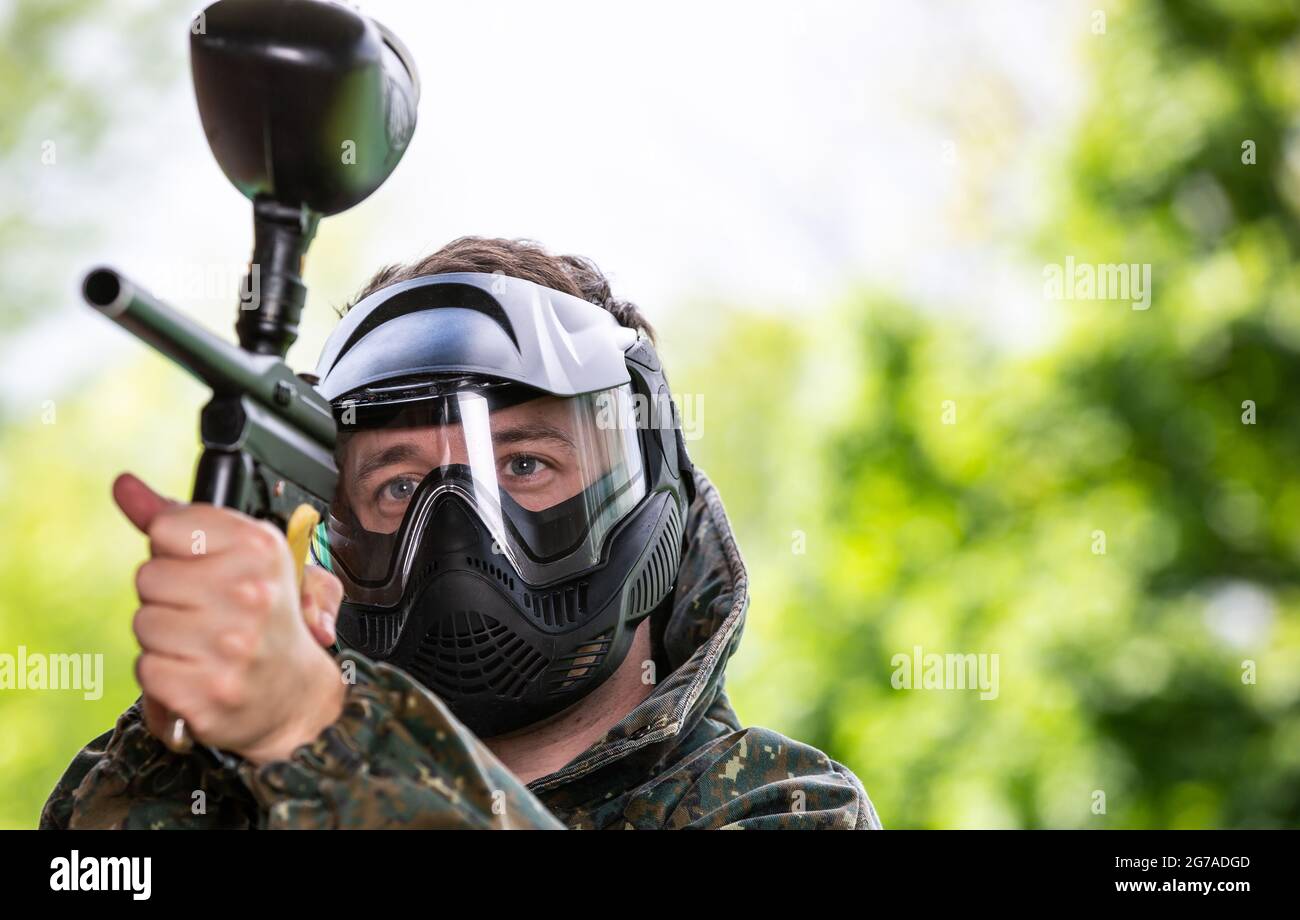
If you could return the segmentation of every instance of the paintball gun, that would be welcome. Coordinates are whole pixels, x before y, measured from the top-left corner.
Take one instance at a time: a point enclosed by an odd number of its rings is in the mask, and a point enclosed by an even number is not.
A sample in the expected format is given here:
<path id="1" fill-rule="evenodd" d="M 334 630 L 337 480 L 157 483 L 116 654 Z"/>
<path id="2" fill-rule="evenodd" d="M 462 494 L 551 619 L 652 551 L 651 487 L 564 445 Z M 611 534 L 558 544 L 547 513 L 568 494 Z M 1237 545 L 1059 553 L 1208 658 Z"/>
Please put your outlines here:
<path id="1" fill-rule="evenodd" d="M 223 173 L 253 204 L 254 244 L 245 291 L 257 294 L 241 302 L 236 325 L 239 346 L 228 343 L 109 268 L 97 267 L 86 274 L 81 291 L 90 305 L 211 387 L 212 397 L 200 413 L 200 453 L 191 500 L 231 508 L 274 522 L 294 539 L 304 517 L 313 523 L 326 513 L 338 479 L 333 454 L 336 432 L 330 404 L 282 360 L 295 338 L 307 291 L 301 279 L 302 264 L 321 217 L 341 212 L 365 199 L 390 176 L 415 131 L 419 78 L 407 50 L 388 30 L 347 6 L 327 0 L 219 0 L 198 14 L 191 24 L 192 77 L 204 133 Z M 176 751 L 193 746 L 182 720 L 175 718 L 165 741 Z M 315 513 L 294 514 L 304 505 Z"/>

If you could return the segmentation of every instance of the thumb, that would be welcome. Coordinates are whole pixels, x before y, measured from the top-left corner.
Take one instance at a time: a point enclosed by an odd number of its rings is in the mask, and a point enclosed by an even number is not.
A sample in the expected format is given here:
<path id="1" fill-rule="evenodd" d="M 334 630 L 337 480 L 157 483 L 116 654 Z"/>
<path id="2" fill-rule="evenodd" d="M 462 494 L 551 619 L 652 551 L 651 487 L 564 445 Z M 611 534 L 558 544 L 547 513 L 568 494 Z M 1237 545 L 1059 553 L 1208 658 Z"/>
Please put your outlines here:
<path id="1" fill-rule="evenodd" d="M 158 494 L 132 473 L 123 473 L 117 477 L 112 486 L 113 498 L 122 512 L 141 533 L 147 533 L 150 526 L 159 512 L 175 502 Z"/>

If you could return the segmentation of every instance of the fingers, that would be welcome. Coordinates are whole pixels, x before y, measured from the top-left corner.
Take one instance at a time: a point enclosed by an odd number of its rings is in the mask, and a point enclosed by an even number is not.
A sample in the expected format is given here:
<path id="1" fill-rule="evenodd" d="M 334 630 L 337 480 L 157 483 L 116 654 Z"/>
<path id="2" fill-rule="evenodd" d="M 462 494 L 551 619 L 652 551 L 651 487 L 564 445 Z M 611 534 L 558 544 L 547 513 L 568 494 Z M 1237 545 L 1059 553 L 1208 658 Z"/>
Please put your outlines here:
<path id="1" fill-rule="evenodd" d="M 166 741 L 178 715 L 188 724 L 194 739 L 239 751 L 288 726 L 299 726 L 305 675 L 313 671 L 337 675 L 336 666 L 321 649 L 335 643 L 335 619 L 343 596 L 342 584 L 327 571 L 312 566 L 298 577 L 286 537 L 272 525 L 228 508 L 168 502 L 135 477 L 125 474 L 114 484 L 114 496 L 127 518 L 150 537 L 151 558 L 137 571 L 136 586 L 141 603 L 132 625 L 142 651 L 135 668 L 143 694 L 142 714 L 151 732 Z"/>
<path id="2" fill-rule="evenodd" d="M 182 744 L 188 727 L 183 719 L 170 710 L 166 705 L 148 696 L 142 696 L 142 718 L 149 732 L 176 751 L 184 751 L 185 748 L 177 746 Z"/>
<path id="3" fill-rule="evenodd" d="M 163 739 L 171 727 L 171 714 L 185 719 L 195 736 L 200 737 L 211 721 L 203 704 L 205 675 L 196 675 L 193 667 L 183 661 L 154 653 L 146 652 L 137 658 L 135 667 L 137 679 L 146 699 L 152 701 L 153 713 L 146 712 L 147 722 L 152 733 Z"/>
<path id="4" fill-rule="evenodd" d="M 161 703 L 145 694 L 142 701 L 142 713 L 144 722 L 151 733 L 166 742 L 171 731 L 171 724 L 174 718 Z M 137 662 L 137 675 L 138 673 L 138 660 Z"/>
<path id="5" fill-rule="evenodd" d="M 150 537 L 152 556 L 187 559 L 197 556 L 217 556 L 234 552 L 241 558 L 258 564 L 245 567 L 244 572 L 270 574 L 288 571 L 291 566 L 284 535 L 270 522 L 258 520 L 232 509 L 202 504 L 177 503 L 160 495 L 131 473 L 124 473 L 114 481 L 113 492 L 115 501 L 131 523 Z M 239 574 L 232 570 L 228 575 Z"/>
<path id="6" fill-rule="evenodd" d="M 201 591 L 192 588 L 190 597 L 180 606 L 149 600 L 142 594 L 142 604 L 135 614 L 132 628 L 143 651 L 170 657 L 198 661 L 219 662 L 226 666 L 238 667 L 246 665 L 257 657 L 278 608 L 283 608 L 285 617 L 294 617 L 297 611 L 292 597 L 271 580 L 246 578 L 234 580 L 208 579 L 209 585 Z M 193 568 L 197 561 L 166 560 L 176 566 Z M 184 593 L 183 585 L 174 585 L 169 592 Z M 201 581 L 196 577 L 190 577 L 191 587 Z"/>
<path id="7" fill-rule="evenodd" d="M 261 561 L 276 569 L 284 568 L 287 572 L 290 565 L 287 547 L 283 534 L 270 522 L 257 520 L 231 509 L 199 504 L 181 505 L 177 504 L 162 510 L 155 515 L 148 528 L 152 554 L 159 556 L 169 556 L 182 559 L 202 555 L 217 555 L 235 552 L 247 559 Z"/>
<path id="8" fill-rule="evenodd" d="M 196 630 L 177 628 L 174 618 L 185 615 L 183 611 L 168 607 L 144 605 L 137 610 L 133 618 L 132 629 L 143 651 L 155 654 L 186 658 L 193 657 L 202 652 L 202 643 L 195 634 Z"/>
<path id="9" fill-rule="evenodd" d="M 170 500 L 158 494 L 132 473 L 123 473 L 113 482 L 112 491 L 114 501 L 132 524 L 143 533 L 147 533 L 150 526 L 157 514 L 174 503 Z"/>
<path id="10" fill-rule="evenodd" d="M 335 642 L 335 625 L 338 609 L 343 597 L 343 587 L 336 577 L 321 567 L 312 565 L 304 568 L 301 601 L 304 621 L 317 642 L 325 648 Z"/>
<path id="11" fill-rule="evenodd" d="M 149 536 L 153 555 L 181 557 L 223 553 L 237 547 L 251 549 L 255 555 L 277 556 L 285 545 L 283 535 L 269 522 L 259 521 L 231 509 L 208 505 L 179 503 L 161 496 L 133 474 L 124 473 L 115 480 L 113 487 L 114 500 L 131 523 Z"/>
<path id="12" fill-rule="evenodd" d="M 144 562 L 137 570 L 135 581 L 136 591 L 141 603 L 193 609 L 210 606 L 239 604 L 247 600 L 243 579 L 255 579 L 264 574 L 255 560 L 249 561 L 236 553 L 192 558 L 154 557 Z"/>

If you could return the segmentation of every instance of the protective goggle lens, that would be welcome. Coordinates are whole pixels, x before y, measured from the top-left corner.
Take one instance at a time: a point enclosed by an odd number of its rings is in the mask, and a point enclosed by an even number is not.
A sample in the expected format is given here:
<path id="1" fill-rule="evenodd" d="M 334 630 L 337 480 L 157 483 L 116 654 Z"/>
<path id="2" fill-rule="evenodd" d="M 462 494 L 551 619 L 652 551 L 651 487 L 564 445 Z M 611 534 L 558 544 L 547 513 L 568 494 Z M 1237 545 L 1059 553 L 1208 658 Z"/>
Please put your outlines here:
<path id="1" fill-rule="evenodd" d="M 340 576 L 353 599 L 378 604 L 397 602 L 413 555 L 418 551 L 433 505 L 450 493 L 471 508 L 524 579 L 535 584 L 568 576 L 597 563 L 605 536 L 642 499 L 645 482 L 629 386 L 573 397 L 554 397 L 513 385 L 462 389 L 442 395 L 357 411 L 354 425 L 348 428 L 345 404 L 337 453 L 340 476 L 336 499 L 316 554 Z"/>

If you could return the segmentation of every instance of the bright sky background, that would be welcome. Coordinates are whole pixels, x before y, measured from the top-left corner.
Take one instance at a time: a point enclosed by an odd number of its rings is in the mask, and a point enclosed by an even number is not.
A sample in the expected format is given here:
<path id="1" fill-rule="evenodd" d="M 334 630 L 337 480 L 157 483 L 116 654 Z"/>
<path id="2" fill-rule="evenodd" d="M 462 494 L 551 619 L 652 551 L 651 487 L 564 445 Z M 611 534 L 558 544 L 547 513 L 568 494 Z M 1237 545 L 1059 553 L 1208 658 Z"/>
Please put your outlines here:
<path id="1" fill-rule="evenodd" d="M 1061 145 L 1085 95 L 1080 76 L 1092 8 L 1077 2 L 665 2 L 649 8 L 597 2 L 425 3 L 375 0 L 358 6 L 400 34 L 417 59 L 423 86 L 419 128 L 403 162 L 380 192 L 350 212 L 324 222 L 308 261 L 309 300 L 303 337 L 289 357 L 299 369 L 312 365 L 339 305 L 383 262 L 414 258 L 463 233 L 533 237 L 554 250 L 589 254 L 613 279 L 616 293 L 639 302 L 657 326 L 678 327 L 702 300 L 814 315 L 863 283 L 892 288 L 934 309 L 971 314 L 1010 346 L 1029 347 L 1051 332 L 1051 308 L 1041 297 L 1041 262 L 1025 266 L 1006 242 L 1040 213 L 1038 164 Z M 220 173 L 203 140 L 188 75 L 188 10 L 182 6 L 163 30 L 177 45 L 163 55 L 167 85 L 135 89 L 121 79 L 123 35 L 91 29 L 69 41 L 67 66 L 104 86 L 105 102 L 131 113 L 98 156 L 81 159 L 64 145 L 58 165 L 37 171 L 27 194 L 55 229 L 67 224 L 66 242 L 32 264 L 67 281 L 45 320 L 0 344 L 0 388 L 18 403 L 53 396 L 108 360 L 127 360 L 138 345 L 79 303 L 79 277 L 90 264 L 108 262 L 223 333 L 231 331 L 236 288 L 251 249 L 251 208 Z"/>

